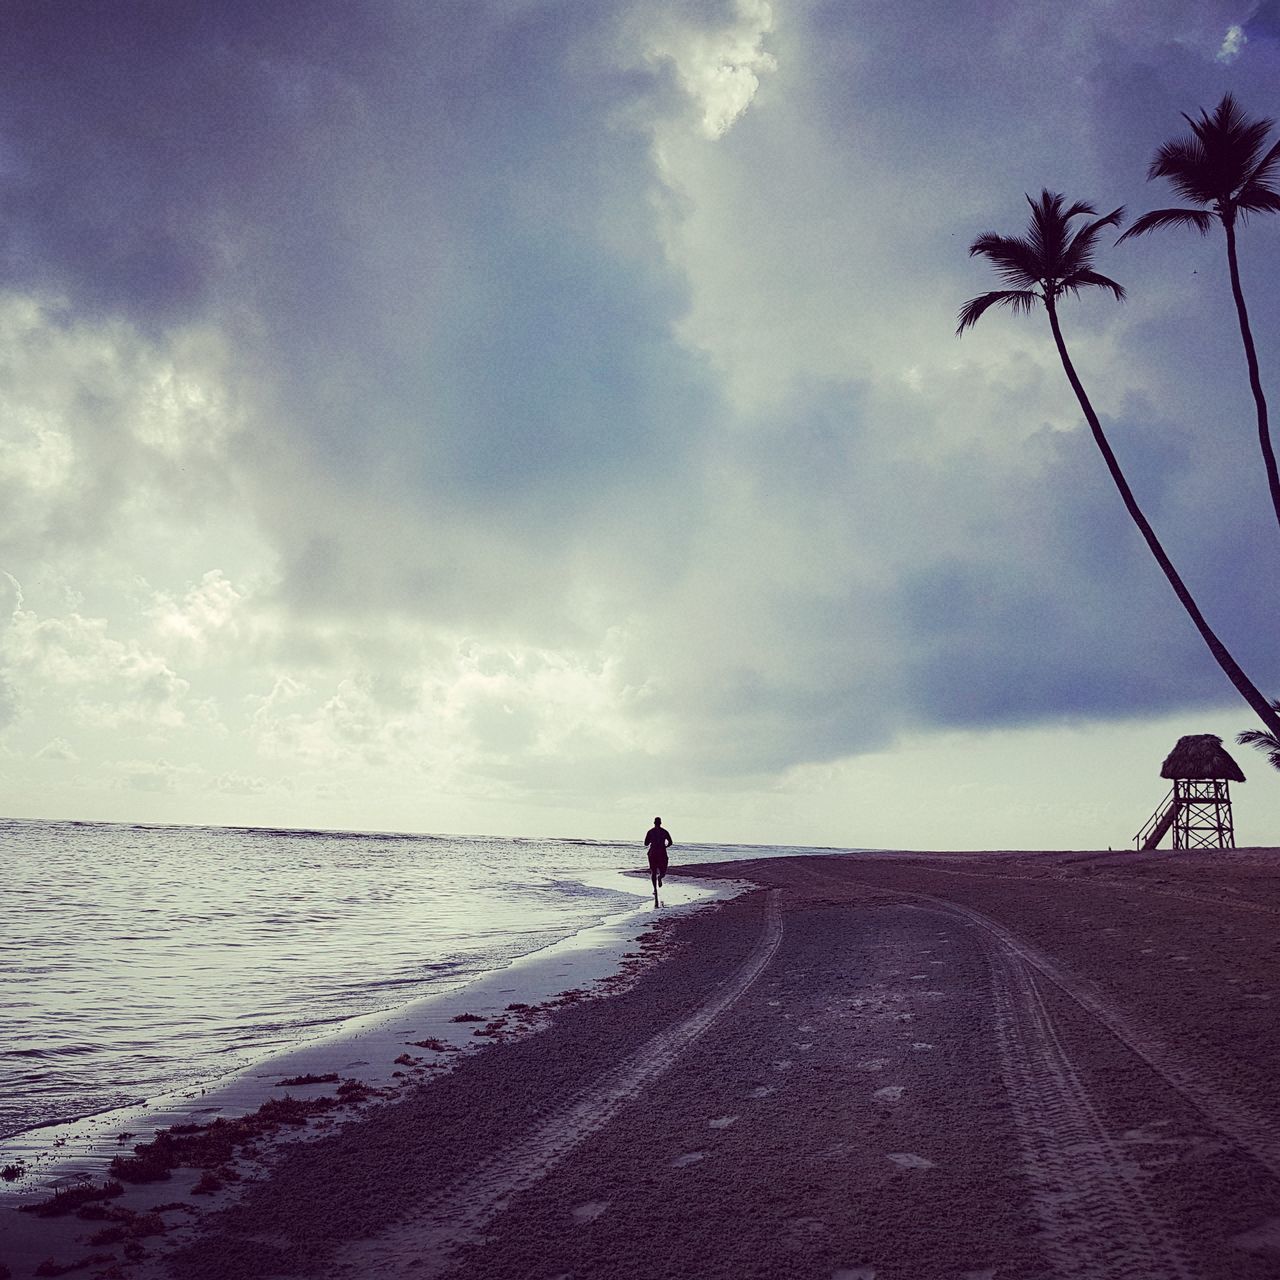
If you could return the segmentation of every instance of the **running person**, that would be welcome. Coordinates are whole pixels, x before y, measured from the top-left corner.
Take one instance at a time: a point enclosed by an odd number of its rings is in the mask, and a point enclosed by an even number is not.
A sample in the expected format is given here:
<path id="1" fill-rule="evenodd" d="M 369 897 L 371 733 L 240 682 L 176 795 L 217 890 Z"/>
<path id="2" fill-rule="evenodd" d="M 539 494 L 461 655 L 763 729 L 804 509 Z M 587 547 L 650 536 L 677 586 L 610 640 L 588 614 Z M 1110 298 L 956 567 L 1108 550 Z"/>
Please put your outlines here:
<path id="1" fill-rule="evenodd" d="M 646 835 L 644 843 L 647 847 L 648 862 L 656 897 L 656 891 L 662 884 L 669 867 L 668 848 L 673 842 L 670 833 L 664 828 L 660 817 L 655 817 L 653 826 Z"/>

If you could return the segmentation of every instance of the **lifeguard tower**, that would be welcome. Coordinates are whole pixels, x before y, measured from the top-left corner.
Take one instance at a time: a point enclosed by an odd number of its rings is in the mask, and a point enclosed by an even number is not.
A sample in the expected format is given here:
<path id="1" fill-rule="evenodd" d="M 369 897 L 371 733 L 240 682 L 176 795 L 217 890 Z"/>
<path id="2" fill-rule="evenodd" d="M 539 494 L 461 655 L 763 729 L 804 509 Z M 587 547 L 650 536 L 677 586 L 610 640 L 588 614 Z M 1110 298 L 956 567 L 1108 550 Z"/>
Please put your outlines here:
<path id="1" fill-rule="evenodd" d="M 1161 776 L 1173 781 L 1173 787 L 1152 816 L 1135 837 L 1135 847 L 1140 850 L 1154 850 L 1172 828 L 1174 849 L 1214 848 L 1235 848 L 1235 843 L 1229 786 L 1231 781 L 1243 783 L 1245 778 L 1239 766 L 1223 747 L 1220 737 L 1210 734 L 1182 736 L 1162 765 Z"/>

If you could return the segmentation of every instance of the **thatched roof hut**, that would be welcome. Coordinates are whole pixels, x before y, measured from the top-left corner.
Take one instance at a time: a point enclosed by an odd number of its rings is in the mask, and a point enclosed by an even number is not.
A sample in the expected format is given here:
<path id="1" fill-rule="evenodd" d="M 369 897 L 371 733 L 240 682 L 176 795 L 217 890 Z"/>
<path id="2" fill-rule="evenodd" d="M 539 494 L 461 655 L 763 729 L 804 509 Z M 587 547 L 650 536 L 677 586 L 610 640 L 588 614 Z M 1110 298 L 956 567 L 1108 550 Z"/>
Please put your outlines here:
<path id="1" fill-rule="evenodd" d="M 1182 736 L 1163 764 L 1160 772 L 1162 778 L 1195 780 L 1216 779 L 1244 782 L 1245 778 L 1239 766 L 1223 747 L 1220 737 L 1210 734 Z"/>

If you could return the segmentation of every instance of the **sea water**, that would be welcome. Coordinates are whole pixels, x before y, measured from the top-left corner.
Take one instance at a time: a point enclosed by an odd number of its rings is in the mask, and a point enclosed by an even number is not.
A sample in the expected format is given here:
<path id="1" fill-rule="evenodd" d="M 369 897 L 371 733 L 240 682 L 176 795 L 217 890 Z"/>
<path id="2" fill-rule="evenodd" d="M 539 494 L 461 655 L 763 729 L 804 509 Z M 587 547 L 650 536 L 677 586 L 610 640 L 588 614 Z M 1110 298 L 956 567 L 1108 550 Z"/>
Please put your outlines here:
<path id="1" fill-rule="evenodd" d="M 138 1102 L 152 1095 L 214 1078 L 355 1018 L 442 991 L 576 933 L 637 902 L 618 870 L 644 866 L 639 843 L 0 820 L 0 1137 Z M 675 850 L 684 862 L 720 861 L 809 850 L 697 844 Z"/>

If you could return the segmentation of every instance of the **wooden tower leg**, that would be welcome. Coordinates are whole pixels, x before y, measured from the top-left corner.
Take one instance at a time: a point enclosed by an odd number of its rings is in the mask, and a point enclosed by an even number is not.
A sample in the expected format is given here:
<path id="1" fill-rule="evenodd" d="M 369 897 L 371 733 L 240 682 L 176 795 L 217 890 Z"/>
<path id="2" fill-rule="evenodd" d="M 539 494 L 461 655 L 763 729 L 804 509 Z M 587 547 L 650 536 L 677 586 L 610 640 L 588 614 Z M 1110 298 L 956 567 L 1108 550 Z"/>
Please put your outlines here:
<path id="1" fill-rule="evenodd" d="M 1178 779 L 1174 781 L 1174 796 L 1175 814 L 1173 828 L 1173 846 L 1175 850 L 1189 848 L 1189 828 L 1190 807 L 1187 800 L 1186 786 L 1183 780 Z"/>

